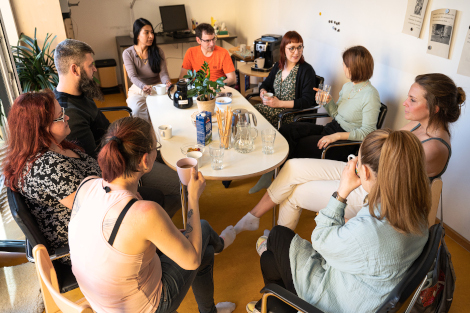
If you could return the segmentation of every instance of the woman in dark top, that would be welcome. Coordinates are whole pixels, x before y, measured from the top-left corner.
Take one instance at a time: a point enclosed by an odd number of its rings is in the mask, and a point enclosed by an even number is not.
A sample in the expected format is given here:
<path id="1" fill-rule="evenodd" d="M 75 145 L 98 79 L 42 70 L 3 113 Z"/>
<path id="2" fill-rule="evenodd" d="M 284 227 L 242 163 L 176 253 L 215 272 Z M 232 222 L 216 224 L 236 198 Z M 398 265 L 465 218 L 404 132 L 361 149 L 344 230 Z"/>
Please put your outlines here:
<path id="1" fill-rule="evenodd" d="M 82 149 L 65 139 L 70 132 L 68 122 L 69 118 L 56 100 L 52 91 L 47 90 L 22 94 L 15 100 L 8 117 L 9 132 L 7 157 L 5 161 L 4 172 L 7 186 L 22 194 L 31 212 L 36 219 L 45 238 L 53 250 L 68 245 L 68 225 L 70 218 L 70 211 L 77 187 L 84 178 L 91 175 L 102 175 L 96 160 L 84 153 Z M 62 258 L 66 262 L 70 262 L 70 258 Z"/>
<path id="2" fill-rule="evenodd" d="M 315 92 L 313 89 L 316 85 L 316 75 L 312 66 L 305 62 L 303 55 L 304 46 L 302 37 L 295 31 L 289 31 L 283 37 L 280 47 L 280 60 L 273 67 L 269 75 L 260 87 L 260 96 L 263 101 L 263 103 L 253 105 L 276 129 L 278 124 L 278 114 L 283 110 L 287 108 L 302 109 L 308 108 L 313 106 L 315 102 Z M 274 97 L 270 98 L 263 97 L 268 92 L 274 93 Z M 292 122 L 292 116 L 284 121 L 287 122 Z"/>

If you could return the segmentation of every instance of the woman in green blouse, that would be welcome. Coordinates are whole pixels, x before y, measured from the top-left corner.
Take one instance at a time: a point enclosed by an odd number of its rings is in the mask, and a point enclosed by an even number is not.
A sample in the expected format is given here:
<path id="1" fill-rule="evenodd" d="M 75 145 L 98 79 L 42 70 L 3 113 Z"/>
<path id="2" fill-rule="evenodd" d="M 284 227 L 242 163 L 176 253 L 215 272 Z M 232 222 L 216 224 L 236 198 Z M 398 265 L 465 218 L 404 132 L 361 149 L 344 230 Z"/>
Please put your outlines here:
<path id="1" fill-rule="evenodd" d="M 345 76 L 352 81 L 344 84 L 336 104 L 330 96 L 325 107 L 326 111 L 334 119 L 325 126 L 302 122 L 292 123 L 281 127 L 280 132 L 289 143 L 289 154 L 288 159 L 297 158 L 320 158 L 323 148 L 338 140 L 362 140 L 370 133 L 375 130 L 381 105 L 378 91 L 374 88 L 369 80 L 373 76 L 374 62 L 370 53 L 365 47 L 355 46 L 346 50 L 343 54 L 343 68 Z M 333 159 L 341 158 L 340 156 L 349 154 L 347 146 L 342 149 L 335 149 Z"/>
<path id="2" fill-rule="evenodd" d="M 305 62 L 303 55 L 303 39 L 296 31 L 289 31 L 283 37 L 280 47 L 280 60 L 273 67 L 269 75 L 260 87 L 260 96 L 264 103 L 254 104 L 254 106 L 276 129 L 278 124 L 278 114 L 286 108 L 305 109 L 313 106 L 315 101 L 315 93 L 313 89 L 316 85 L 316 75 L 312 66 Z M 263 96 L 268 92 L 273 93 L 274 97 L 268 98 Z M 292 121 L 292 117 L 284 122 L 288 123 Z"/>

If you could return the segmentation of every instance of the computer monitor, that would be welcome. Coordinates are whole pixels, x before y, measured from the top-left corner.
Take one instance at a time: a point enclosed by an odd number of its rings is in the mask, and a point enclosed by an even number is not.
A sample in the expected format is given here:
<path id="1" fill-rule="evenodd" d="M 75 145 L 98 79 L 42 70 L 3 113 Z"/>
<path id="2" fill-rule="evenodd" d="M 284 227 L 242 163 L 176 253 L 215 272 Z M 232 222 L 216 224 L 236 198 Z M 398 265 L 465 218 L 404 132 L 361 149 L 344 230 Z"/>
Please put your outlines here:
<path id="1" fill-rule="evenodd" d="M 177 31 L 183 31 L 188 29 L 187 17 L 186 16 L 185 5 L 171 5 L 169 6 L 160 6 L 160 11 L 163 30 L 165 32 L 173 32 L 175 36 Z"/>

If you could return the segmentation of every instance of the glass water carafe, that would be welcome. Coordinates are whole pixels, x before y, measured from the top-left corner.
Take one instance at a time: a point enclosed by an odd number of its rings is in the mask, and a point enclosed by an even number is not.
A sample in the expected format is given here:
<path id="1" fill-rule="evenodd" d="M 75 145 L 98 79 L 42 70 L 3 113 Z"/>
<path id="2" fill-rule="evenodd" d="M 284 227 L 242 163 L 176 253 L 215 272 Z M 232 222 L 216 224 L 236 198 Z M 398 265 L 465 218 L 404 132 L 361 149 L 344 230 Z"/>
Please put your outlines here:
<path id="1" fill-rule="evenodd" d="M 254 141 L 258 134 L 257 128 L 252 128 L 250 122 L 238 122 L 234 146 L 237 151 L 241 153 L 248 153 L 254 151 Z"/>

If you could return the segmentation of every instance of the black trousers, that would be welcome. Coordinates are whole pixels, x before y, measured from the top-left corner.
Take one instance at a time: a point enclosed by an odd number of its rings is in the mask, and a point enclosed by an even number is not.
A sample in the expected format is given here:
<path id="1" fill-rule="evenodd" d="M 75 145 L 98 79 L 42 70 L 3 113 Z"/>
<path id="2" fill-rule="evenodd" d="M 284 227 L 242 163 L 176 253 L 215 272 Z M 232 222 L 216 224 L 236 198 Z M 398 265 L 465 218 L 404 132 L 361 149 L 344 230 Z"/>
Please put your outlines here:
<path id="1" fill-rule="evenodd" d="M 291 271 L 289 255 L 289 250 L 291 242 L 295 235 L 295 232 L 288 228 L 283 226 L 277 225 L 270 232 L 267 242 L 267 250 L 261 255 L 260 262 L 263 277 L 265 285 L 270 284 L 276 284 L 297 295 L 294 285 Z M 298 312 L 296 310 L 274 297 L 268 297 L 268 311 L 271 310 L 274 312 Z M 261 300 L 260 299 L 256 305 L 257 310 L 261 310 Z"/>
<path id="2" fill-rule="evenodd" d="M 346 132 L 335 119 L 324 126 L 306 122 L 295 122 L 281 126 L 279 131 L 286 139 L 289 145 L 289 154 L 287 159 L 298 158 L 313 158 L 320 159 L 323 150 L 318 148 L 317 145 L 320 139 L 324 136 L 333 134 L 339 132 Z M 344 146 L 346 147 L 337 147 L 328 151 L 328 159 L 343 161 L 346 161 L 347 156 L 357 150 L 357 147 Z"/>

